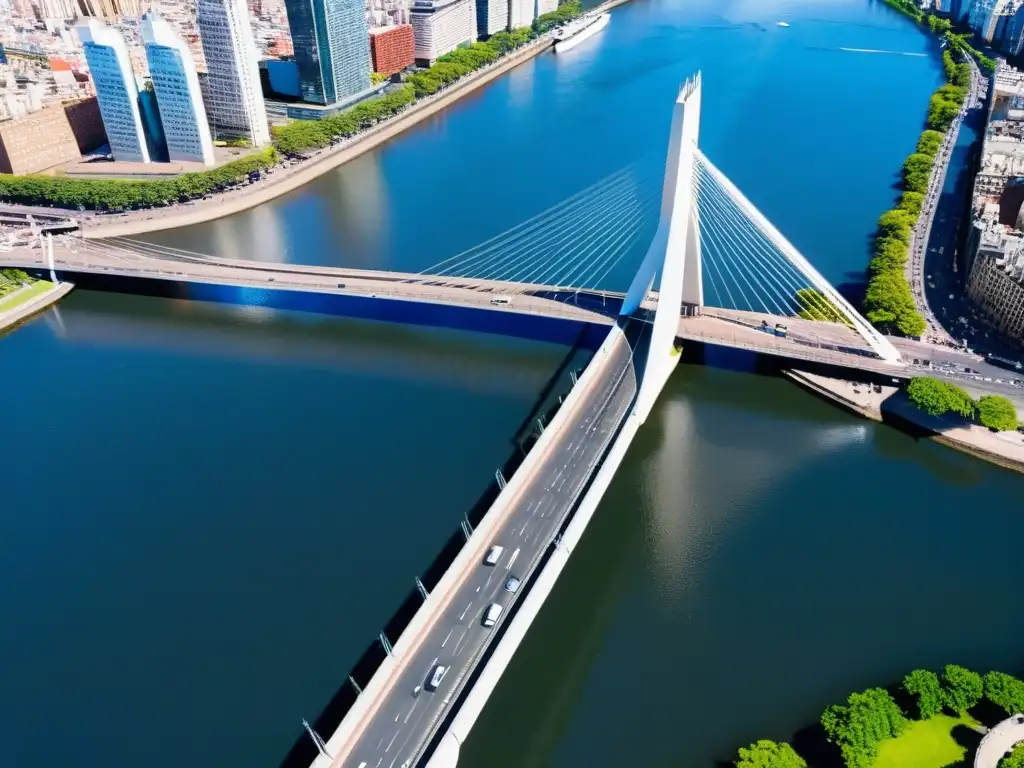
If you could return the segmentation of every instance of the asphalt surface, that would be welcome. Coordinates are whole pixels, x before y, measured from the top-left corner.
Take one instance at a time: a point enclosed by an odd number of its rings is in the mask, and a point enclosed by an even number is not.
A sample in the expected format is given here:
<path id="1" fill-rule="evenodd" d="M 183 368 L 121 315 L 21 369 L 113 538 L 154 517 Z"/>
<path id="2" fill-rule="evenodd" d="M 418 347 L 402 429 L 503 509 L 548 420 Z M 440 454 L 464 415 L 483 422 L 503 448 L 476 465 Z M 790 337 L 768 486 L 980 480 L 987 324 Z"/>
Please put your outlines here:
<path id="1" fill-rule="evenodd" d="M 630 406 L 637 387 L 629 343 L 621 336 L 599 377 L 593 381 L 570 422 L 556 435 L 536 473 L 530 477 L 498 526 L 490 544 L 505 547 L 500 559 L 494 567 L 485 565 L 482 558 L 453 591 L 443 612 L 421 639 L 370 720 L 354 735 L 344 761 L 337 764 L 357 768 L 397 768 L 414 765 L 499 628 L 482 627 L 483 616 L 493 602 L 505 607 L 498 626 L 508 618 L 510 605 L 522 594 L 536 564 L 569 513 Z M 439 664 L 449 668 L 437 690 L 428 689 L 427 684 Z M 524 581 L 515 594 L 506 591 L 506 582 L 513 574 Z"/>

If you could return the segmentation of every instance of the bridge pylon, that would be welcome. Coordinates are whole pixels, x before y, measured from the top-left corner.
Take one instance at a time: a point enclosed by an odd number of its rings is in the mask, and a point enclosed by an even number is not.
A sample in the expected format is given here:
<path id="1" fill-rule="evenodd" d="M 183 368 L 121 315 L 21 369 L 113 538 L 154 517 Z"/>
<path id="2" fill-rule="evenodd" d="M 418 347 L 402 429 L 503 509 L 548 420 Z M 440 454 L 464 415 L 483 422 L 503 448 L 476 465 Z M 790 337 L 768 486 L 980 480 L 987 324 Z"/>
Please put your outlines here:
<path id="1" fill-rule="evenodd" d="M 664 180 L 658 228 L 639 270 L 628 291 L 619 316 L 628 317 L 638 310 L 657 280 L 658 302 L 651 331 L 649 350 L 644 363 L 634 414 L 643 422 L 679 360 L 679 351 L 675 346 L 680 312 L 699 312 L 703 304 L 702 266 L 694 178 L 701 104 L 701 76 L 699 72 L 680 87 L 674 109 Z"/>

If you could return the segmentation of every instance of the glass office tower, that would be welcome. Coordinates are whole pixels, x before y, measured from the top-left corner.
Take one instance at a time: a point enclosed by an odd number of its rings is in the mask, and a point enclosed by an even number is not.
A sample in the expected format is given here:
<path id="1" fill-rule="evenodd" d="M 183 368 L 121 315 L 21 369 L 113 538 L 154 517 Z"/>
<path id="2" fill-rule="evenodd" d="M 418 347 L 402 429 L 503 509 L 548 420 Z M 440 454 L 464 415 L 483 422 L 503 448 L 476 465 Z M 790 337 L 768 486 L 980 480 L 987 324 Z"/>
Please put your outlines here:
<path id="1" fill-rule="evenodd" d="M 286 0 L 287 15 L 299 72 L 302 101 L 324 105 L 333 104 L 370 88 L 370 63 L 368 30 L 366 25 L 364 0 Z"/>

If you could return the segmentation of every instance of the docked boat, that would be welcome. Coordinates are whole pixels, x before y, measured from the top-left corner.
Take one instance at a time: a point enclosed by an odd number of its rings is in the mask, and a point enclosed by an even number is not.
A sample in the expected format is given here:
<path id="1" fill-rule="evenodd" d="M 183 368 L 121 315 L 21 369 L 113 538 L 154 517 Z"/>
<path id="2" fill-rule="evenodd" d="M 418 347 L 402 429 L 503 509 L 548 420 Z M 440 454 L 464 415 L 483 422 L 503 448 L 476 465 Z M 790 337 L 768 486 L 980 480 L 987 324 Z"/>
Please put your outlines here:
<path id="1" fill-rule="evenodd" d="M 558 53 L 568 51 L 599 32 L 607 26 L 610 20 L 610 13 L 603 13 L 598 15 L 587 15 L 555 30 L 554 35 L 555 42 L 554 49 Z"/>

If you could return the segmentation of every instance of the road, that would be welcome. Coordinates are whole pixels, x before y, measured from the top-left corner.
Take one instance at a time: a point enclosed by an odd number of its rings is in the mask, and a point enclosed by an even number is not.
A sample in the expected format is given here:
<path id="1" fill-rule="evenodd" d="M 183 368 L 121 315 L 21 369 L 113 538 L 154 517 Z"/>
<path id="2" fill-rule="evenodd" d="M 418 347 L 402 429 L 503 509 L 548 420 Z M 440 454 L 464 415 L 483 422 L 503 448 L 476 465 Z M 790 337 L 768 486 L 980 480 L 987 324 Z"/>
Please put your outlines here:
<path id="1" fill-rule="evenodd" d="M 601 365 L 582 400 L 547 449 L 540 464 L 505 511 L 490 543 L 505 547 L 498 564 L 487 567 L 480 558 L 452 592 L 443 610 L 426 630 L 373 713 L 349 742 L 348 751 L 332 764 L 358 768 L 391 768 L 414 765 L 509 613 L 507 609 L 524 590 L 538 562 L 577 501 L 630 405 L 637 389 L 630 345 L 616 328 L 618 339 L 607 358 L 591 363 Z M 482 627 L 483 616 L 493 602 L 505 607 L 497 627 L 490 629 Z M 438 664 L 450 668 L 436 691 L 429 690 L 426 684 Z M 514 595 L 506 590 L 506 582 L 513 574 L 525 582 Z"/>
<path id="2" fill-rule="evenodd" d="M 964 107 L 949 128 L 938 151 L 919 219 L 911 234 L 907 274 L 912 286 L 915 304 L 927 323 L 926 340 L 942 343 L 956 343 L 955 337 L 946 330 L 938 317 L 934 314 L 925 289 L 927 269 L 951 269 L 956 242 L 958 217 L 949 215 L 949 211 L 944 211 L 939 218 L 939 226 L 933 236 L 933 227 L 944 190 L 949 163 L 958 138 L 962 121 L 972 112 L 982 109 L 984 101 L 982 74 L 973 59 L 968 58 L 972 75 L 971 83 Z M 948 197 L 953 208 L 963 199 L 954 189 Z M 943 265 L 935 264 L 939 256 L 947 256 Z M 934 254 L 931 265 L 927 263 L 929 253 Z"/>

